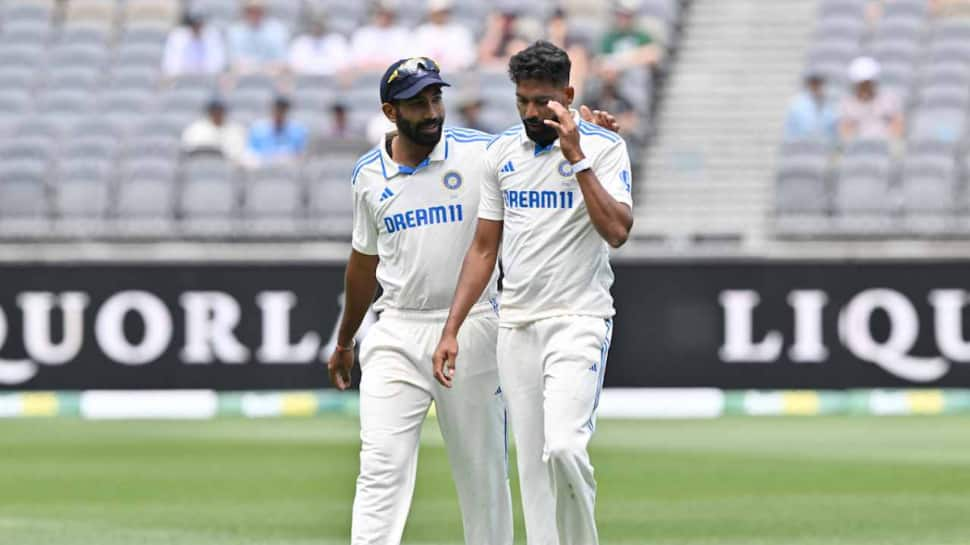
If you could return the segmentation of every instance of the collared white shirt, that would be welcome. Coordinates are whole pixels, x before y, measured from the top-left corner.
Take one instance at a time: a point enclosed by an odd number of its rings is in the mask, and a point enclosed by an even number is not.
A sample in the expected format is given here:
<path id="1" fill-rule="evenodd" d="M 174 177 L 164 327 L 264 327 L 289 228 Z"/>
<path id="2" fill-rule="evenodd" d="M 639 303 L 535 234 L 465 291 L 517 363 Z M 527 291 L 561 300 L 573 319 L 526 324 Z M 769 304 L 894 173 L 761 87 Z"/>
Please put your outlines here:
<path id="1" fill-rule="evenodd" d="M 440 65 L 445 73 L 450 73 L 467 68 L 473 64 L 477 55 L 477 50 L 471 33 L 468 28 L 457 23 L 449 23 L 442 25 L 427 23 L 417 29 L 415 39 L 417 45 L 416 50 L 420 55 L 432 58 Z"/>
<path id="2" fill-rule="evenodd" d="M 388 27 L 380 27 L 371 25 L 357 29 L 351 37 L 351 49 L 353 53 L 355 65 L 361 65 L 365 67 L 376 66 L 386 66 L 401 58 L 411 57 L 415 47 L 414 35 L 403 27 L 395 25 Z"/>
<path id="3" fill-rule="evenodd" d="M 163 58 L 163 70 L 167 76 L 178 76 L 186 74 L 213 74 L 221 72 L 225 67 L 227 59 L 225 47 L 220 32 L 215 28 L 207 25 L 202 28 L 200 36 L 196 37 L 188 27 L 178 27 L 172 30 L 167 38 Z"/>
<path id="4" fill-rule="evenodd" d="M 352 54 L 347 40 L 341 35 L 337 33 L 331 33 L 324 36 L 303 35 L 295 39 L 290 46 L 288 57 L 290 67 L 296 74 L 323 75 L 332 75 L 344 69 L 350 62 Z"/>
<path id="5" fill-rule="evenodd" d="M 609 261 L 608 245 L 595 229 L 589 217 L 582 193 L 570 164 L 563 156 L 558 139 L 546 148 L 539 148 L 527 136 L 523 126 L 519 125 L 505 132 L 487 148 L 479 218 L 504 222 L 502 249 L 504 272 L 500 325 L 510 327 L 546 318 L 569 315 L 609 317 L 615 313 L 610 292 L 614 277 Z M 572 112 L 579 127 L 581 147 L 599 181 L 613 198 L 632 207 L 630 161 L 625 142 L 616 134 L 582 120 Z"/>
<path id="6" fill-rule="evenodd" d="M 480 194 L 479 185 L 485 175 L 483 157 L 487 143 L 494 139 L 493 135 L 467 129 L 445 128 L 441 140 L 424 162 L 414 168 L 398 165 L 390 157 L 383 142 L 359 159 L 352 175 L 354 206 L 353 248 L 360 253 L 380 256 L 376 275 L 384 292 L 375 305 L 375 310 L 447 311 L 452 301 L 464 256 L 474 236 Z M 479 301 L 488 301 L 496 295 L 495 275 Z"/>

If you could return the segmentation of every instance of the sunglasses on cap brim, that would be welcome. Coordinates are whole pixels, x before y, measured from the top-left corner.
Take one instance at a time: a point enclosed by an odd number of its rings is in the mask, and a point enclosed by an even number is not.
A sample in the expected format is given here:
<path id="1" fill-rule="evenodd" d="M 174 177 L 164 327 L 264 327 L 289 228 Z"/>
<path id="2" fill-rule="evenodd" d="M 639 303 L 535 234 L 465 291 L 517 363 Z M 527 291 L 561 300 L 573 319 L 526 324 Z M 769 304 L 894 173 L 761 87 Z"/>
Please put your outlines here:
<path id="1" fill-rule="evenodd" d="M 440 68 L 434 60 L 426 57 L 417 57 L 409 59 L 396 68 L 388 77 L 386 83 L 390 84 L 396 79 L 423 75 L 429 73 L 440 73 Z"/>

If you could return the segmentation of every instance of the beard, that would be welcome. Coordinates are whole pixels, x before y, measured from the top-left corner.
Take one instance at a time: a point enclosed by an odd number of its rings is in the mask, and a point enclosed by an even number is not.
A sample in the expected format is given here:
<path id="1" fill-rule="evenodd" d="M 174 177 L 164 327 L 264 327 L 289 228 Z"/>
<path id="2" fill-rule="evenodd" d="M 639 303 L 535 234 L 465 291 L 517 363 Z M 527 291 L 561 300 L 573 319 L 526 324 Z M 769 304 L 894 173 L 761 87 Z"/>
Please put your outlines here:
<path id="1" fill-rule="evenodd" d="M 522 119 L 527 136 L 534 142 L 540 146 L 546 146 L 555 141 L 558 137 L 558 133 L 555 128 L 549 126 L 544 124 L 542 119 L 535 117 Z"/>
<path id="2" fill-rule="evenodd" d="M 413 123 L 398 116 L 396 126 L 399 133 L 415 143 L 424 146 L 432 146 L 437 145 L 441 138 L 443 127 L 443 118 L 435 118 L 422 121 L 418 123 Z M 436 127 L 436 130 L 429 132 L 425 130 L 430 127 Z"/>

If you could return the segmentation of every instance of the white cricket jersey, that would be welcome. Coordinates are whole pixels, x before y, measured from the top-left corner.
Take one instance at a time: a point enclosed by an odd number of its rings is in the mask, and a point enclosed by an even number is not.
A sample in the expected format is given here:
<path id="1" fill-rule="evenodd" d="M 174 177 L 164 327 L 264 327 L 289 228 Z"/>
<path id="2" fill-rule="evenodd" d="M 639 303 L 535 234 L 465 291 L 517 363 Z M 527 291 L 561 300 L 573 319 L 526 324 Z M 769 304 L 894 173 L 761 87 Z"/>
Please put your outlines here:
<path id="1" fill-rule="evenodd" d="M 474 236 L 480 199 L 480 182 L 485 176 L 483 157 L 487 143 L 495 139 L 493 135 L 472 130 L 446 127 L 438 144 L 426 160 L 413 169 L 393 162 L 383 143 L 360 158 L 352 174 L 354 209 L 353 248 L 360 253 L 380 256 L 376 276 L 384 292 L 374 306 L 375 310 L 438 311 L 447 312 L 453 299 L 463 259 Z M 497 274 L 493 276 L 479 302 L 495 301 Z"/>
<path id="2" fill-rule="evenodd" d="M 487 149 L 479 218 L 504 222 L 502 257 L 504 272 L 500 325 L 510 327 L 549 317 L 568 315 L 582 315 L 609 318 L 615 313 L 610 290 L 614 277 L 609 262 L 608 245 L 595 229 L 588 215 L 581 190 L 568 162 L 561 153 L 559 139 L 545 148 L 539 148 L 526 134 L 522 125 L 503 132 Z M 573 111 L 573 116 L 579 126 L 581 147 L 599 181 L 613 198 L 632 207 L 630 161 L 625 142 L 615 133 L 583 121 Z"/>

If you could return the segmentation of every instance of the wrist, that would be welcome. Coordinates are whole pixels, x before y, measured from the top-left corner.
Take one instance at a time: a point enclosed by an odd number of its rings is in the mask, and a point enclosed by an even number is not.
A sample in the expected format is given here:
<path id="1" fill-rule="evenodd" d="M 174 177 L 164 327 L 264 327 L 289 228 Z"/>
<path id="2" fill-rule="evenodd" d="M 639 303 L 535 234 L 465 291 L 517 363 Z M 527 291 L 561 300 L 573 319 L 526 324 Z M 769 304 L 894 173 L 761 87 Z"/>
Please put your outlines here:
<path id="1" fill-rule="evenodd" d="M 571 164 L 575 164 L 587 158 L 581 150 L 576 152 L 564 153 L 565 159 Z"/>
<path id="2" fill-rule="evenodd" d="M 591 169 L 591 162 L 585 157 L 583 157 L 579 160 L 571 163 L 572 174 L 578 174 L 583 171 Z"/>
<path id="3" fill-rule="evenodd" d="M 335 345 L 334 352 L 342 352 L 353 351 L 356 346 L 356 342 L 355 339 L 351 339 L 350 341 L 345 343 L 338 341 Z"/>
<path id="4" fill-rule="evenodd" d="M 454 326 L 450 323 L 446 323 L 442 331 L 442 337 L 457 337 L 458 328 Z"/>

